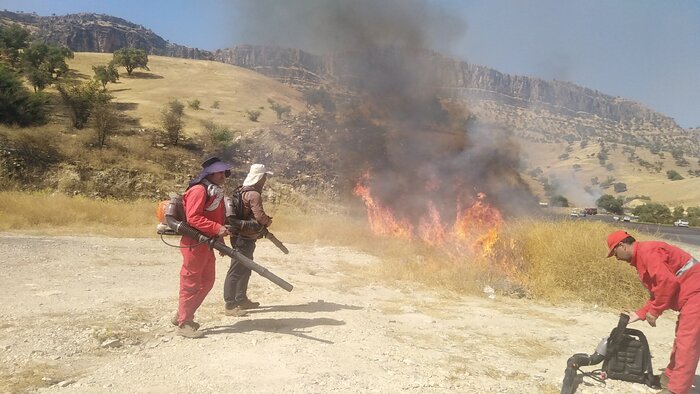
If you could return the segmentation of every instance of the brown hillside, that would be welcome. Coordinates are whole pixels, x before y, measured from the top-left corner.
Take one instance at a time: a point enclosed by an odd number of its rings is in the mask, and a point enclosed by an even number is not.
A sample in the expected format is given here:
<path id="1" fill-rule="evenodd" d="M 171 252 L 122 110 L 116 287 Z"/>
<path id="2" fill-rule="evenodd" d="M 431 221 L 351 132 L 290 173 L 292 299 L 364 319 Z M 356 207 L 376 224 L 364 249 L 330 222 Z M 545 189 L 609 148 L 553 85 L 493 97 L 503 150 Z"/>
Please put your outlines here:
<path id="1" fill-rule="evenodd" d="M 201 109 L 197 111 L 186 106 L 185 129 L 186 133 L 196 133 L 202 129 L 201 120 L 211 120 L 229 127 L 233 130 L 245 130 L 249 128 L 277 122 L 276 113 L 270 109 L 269 99 L 292 107 L 292 112 L 297 113 L 305 109 L 300 92 L 262 75 L 246 69 L 217 62 L 156 56 L 150 55 L 148 66 L 150 71 L 138 69 L 128 76 L 123 68 L 119 68 L 120 80 L 115 84 L 108 84 L 107 88 L 128 115 L 139 120 L 140 124 L 145 128 L 160 127 L 160 115 L 164 105 L 170 100 L 176 99 L 187 105 L 188 101 L 199 100 Z M 69 62 L 69 66 L 87 78 L 93 75 L 91 66 L 107 64 L 112 58 L 112 54 L 98 53 L 76 53 L 76 57 Z M 246 114 L 246 110 L 258 110 L 263 112 L 257 122 L 251 122 Z M 215 101 L 219 102 L 219 109 L 211 108 Z"/>

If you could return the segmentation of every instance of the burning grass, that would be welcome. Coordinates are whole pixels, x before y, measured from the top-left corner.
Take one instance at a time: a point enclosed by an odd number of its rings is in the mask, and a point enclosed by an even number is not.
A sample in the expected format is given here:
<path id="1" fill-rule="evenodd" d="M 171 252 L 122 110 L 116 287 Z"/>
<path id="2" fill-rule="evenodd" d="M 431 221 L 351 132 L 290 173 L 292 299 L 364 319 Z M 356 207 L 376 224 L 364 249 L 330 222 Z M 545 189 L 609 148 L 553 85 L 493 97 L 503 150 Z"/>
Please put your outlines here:
<path id="1" fill-rule="evenodd" d="M 450 245 L 433 247 L 419 241 L 408 241 L 400 237 L 379 236 L 372 233 L 363 215 L 327 215 L 319 216 L 297 213 L 292 210 L 284 210 L 276 215 L 275 227 L 284 232 L 283 238 L 293 242 L 317 242 L 348 246 L 379 256 L 384 264 L 375 268 L 374 273 L 390 280 L 416 282 L 433 289 L 464 294 L 479 294 L 488 285 L 498 293 L 526 297 L 555 303 L 568 302 L 582 302 L 615 308 L 634 308 L 646 300 L 646 293 L 639 283 L 634 270 L 626 263 L 606 258 L 605 236 L 614 228 L 601 222 L 587 221 L 558 221 L 531 219 L 505 222 L 489 254 L 471 253 L 468 248 L 452 249 Z"/>
<path id="2" fill-rule="evenodd" d="M 418 240 L 408 241 L 400 238 L 376 235 L 371 232 L 364 212 L 327 213 L 335 211 L 327 207 L 324 214 L 314 214 L 281 205 L 269 207 L 275 219 L 273 230 L 284 242 L 312 242 L 350 247 L 378 256 L 384 263 L 369 270 L 363 269 L 362 275 L 373 274 L 391 281 L 406 281 L 442 291 L 463 294 L 480 294 L 486 285 L 494 288 L 497 293 L 523 296 L 555 303 L 578 301 L 618 308 L 633 308 L 646 299 L 646 294 L 629 264 L 605 258 L 605 237 L 613 228 L 603 223 L 591 221 L 550 221 L 533 219 L 504 222 L 489 254 L 473 253 L 467 248 L 452 249 L 450 245 L 430 246 Z M 17 231 L 47 234 L 96 234 L 123 237 L 139 237 L 154 236 L 156 202 L 148 201 L 123 202 L 41 193 L 1 192 L 0 197 L 0 231 Z"/>

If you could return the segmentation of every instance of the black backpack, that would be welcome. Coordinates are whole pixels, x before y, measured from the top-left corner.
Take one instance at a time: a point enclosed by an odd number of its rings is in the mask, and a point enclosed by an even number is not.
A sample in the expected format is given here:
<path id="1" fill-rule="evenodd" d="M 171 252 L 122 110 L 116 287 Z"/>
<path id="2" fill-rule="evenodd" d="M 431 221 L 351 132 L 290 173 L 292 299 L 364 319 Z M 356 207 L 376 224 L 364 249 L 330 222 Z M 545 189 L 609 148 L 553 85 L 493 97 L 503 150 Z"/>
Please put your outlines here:
<path id="1" fill-rule="evenodd" d="M 616 331 L 622 328 L 614 328 L 609 338 L 614 341 L 609 341 L 606 356 L 602 368 L 606 372 L 607 378 L 645 384 L 651 387 L 658 387 L 658 377 L 654 377 L 652 365 L 650 349 L 646 337 L 641 331 L 624 327 L 622 333 Z"/>
<path id="2" fill-rule="evenodd" d="M 238 186 L 233 192 L 232 196 L 229 203 L 227 205 L 227 217 L 240 220 L 245 220 L 244 215 L 244 205 L 242 196 L 243 192 L 255 190 L 254 187 L 248 186 Z"/>

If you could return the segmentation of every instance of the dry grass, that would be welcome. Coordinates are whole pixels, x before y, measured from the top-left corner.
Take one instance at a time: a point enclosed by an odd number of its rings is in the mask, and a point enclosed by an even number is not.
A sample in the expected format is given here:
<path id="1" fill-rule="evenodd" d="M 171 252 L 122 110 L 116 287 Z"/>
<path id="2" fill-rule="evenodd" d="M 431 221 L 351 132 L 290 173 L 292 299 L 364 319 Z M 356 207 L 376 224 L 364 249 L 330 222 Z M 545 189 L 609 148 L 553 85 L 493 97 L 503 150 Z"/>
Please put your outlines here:
<path id="1" fill-rule="evenodd" d="M 142 127 L 160 127 L 161 112 L 165 103 L 175 98 L 186 105 L 188 101 L 198 99 L 201 103 L 201 110 L 196 110 L 185 107 L 185 134 L 199 134 L 203 129 L 201 120 L 212 120 L 233 130 L 243 130 L 276 122 L 277 117 L 267 101 L 270 98 L 284 105 L 291 105 L 293 114 L 306 110 L 301 93 L 297 90 L 250 70 L 217 62 L 200 60 L 173 58 L 149 55 L 149 71 L 136 70 L 128 77 L 124 69 L 120 68 L 120 80 L 115 84 L 108 84 L 107 88 L 114 97 L 114 101 L 123 107 L 127 115 L 139 120 Z M 92 65 L 106 65 L 112 58 L 112 54 L 94 53 L 76 53 L 74 58 L 68 62 L 70 68 L 85 77 L 93 77 Z M 260 110 L 262 114 L 257 122 L 249 121 L 245 110 Z M 219 101 L 219 109 L 210 108 L 216 100 Z"/>
<path id="2" fill-rule="evenodd" d="M 0 231 L 17 231 L 46 234 L 95 234 L 122 237 L 142 237 L 153 235 L 156 222 L 155 215 L 156 202 L 142 200 L 130 202 L 91 199 L 83 197 L 70 197 L 60 194 L 40 193 L 0 192 Z"/>
<path id="3" fill-rule="evenodd" d="M 275 218 L 274 229 L 280 239 L 293 243 L 315 243 L 345 246 L 378 256 L 383 263 L 373 267 L 363 267 L 363 272 L 390 281 L 408 281 L 451 294 L 480 293 L 486 284 L 502 293 L 517 294 L 555 303 L 579 301 L 617 308 L 637 305 L 645 299 L 646 293 L 639 283 L 635 272 L 628 264 L 605 258 L 605 237 L 612 229 L 609 225 L 591 221 L 552 221 L 524 220 L 508 223 L 492 255 L 478 256 L 451 253 L 447 250 L 428 247 L 422 244 L 374 236 L 369 232 L 363 214 L 310 214 L 280 204 L 269 211 Z M 1 192 L 0 197 L 0 230 L 58 234 L 97 234 L 122 237 L 154 236 L 156 201 L 123 202 L 41 193 Z"/>

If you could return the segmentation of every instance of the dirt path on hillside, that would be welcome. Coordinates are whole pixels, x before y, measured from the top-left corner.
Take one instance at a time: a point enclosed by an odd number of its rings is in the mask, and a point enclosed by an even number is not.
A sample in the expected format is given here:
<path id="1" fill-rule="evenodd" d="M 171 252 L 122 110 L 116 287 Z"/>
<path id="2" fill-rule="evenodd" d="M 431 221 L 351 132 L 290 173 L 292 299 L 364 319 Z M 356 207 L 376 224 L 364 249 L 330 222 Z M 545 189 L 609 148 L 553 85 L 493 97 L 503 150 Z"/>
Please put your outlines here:
<path id="1" fill-rule="evenodd" d="M 90 237 L 47 237 L 0 234 L 0 301 L 3 307 L 0 313 L 0 392 L 132 393 L 137 392 L 163 392 L 323 393 L 332 392 L 495 393 L 558 393 L 567 357 L 577 352 L 591 353 L 601 337 L 606 336 L 617 321 L 616 312 L 599 310 L 596 306 L 556 307 L 496 296 L 447 298 L 403 284 L 389 286 L 374 278 L 362 278 L 363 268 L 379 263 L 374 257 L 345 248 L 295 244 L 288 245 L 292 254 L 285 256 L 265 240 L 260 241 L 255 259 L 296 287 L 290 294 L 253 273 L 249 295 L 265 306 L 240 319 L 223 315 L 222 283 L 229 262 L 221 258 L 217 264 L 217 283 L 196 316 L 207 336 L 196 341 L 175 336 L 169 320 L 176 307 L 180 256 L 178 250 L 166 247 L 157 239 L 125 239 Z M 648 335 L 656 369 L 663 367 L 671 349 L 675 317 L 670 314 L 661 319 L 656 329 L 637 324 Z M 654 393 L 643 385 L 611 381 L 605 385 L 587 381 L 579 386 L 578 393 Z"/>

